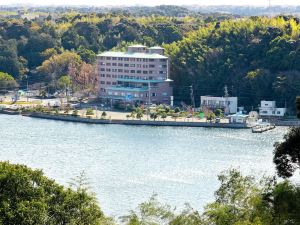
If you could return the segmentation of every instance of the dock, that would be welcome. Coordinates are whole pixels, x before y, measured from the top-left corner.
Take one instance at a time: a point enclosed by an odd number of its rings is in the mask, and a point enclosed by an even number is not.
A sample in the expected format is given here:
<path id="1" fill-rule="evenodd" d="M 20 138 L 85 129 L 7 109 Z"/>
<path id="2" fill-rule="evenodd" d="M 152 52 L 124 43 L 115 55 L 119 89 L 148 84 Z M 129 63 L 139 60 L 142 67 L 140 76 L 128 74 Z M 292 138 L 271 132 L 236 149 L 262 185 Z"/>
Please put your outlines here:
<path id="1" fill-rule="evenodd" d="M 277 127 L 273 124 L 264 124 L 260 125 L 257 125 L 252 127 L 252 133 L 262 133 L 276 128 Z"/>

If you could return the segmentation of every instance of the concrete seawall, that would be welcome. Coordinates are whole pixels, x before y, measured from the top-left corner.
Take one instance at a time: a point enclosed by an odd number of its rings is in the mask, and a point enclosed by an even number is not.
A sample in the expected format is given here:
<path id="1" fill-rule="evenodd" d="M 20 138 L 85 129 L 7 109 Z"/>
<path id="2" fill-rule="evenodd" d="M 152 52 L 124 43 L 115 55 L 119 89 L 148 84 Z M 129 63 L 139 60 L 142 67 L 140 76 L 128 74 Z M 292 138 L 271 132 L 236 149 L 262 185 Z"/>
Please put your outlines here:
<path id="1" fill-rule="evenodd" d="M 85 118 L 70 116 L 59 115 L 55 115 L 36 113 L 31 113 L 29 114 L 23 115 L 26 116 L 43 119 L 60 120 L 60 121 L 75 122 L 94 124 L 111 124 L 130 125 L 134 125 L 157 126 L 168 126 L 195 127 L 207 127 L 224 128 L 243 129 L 247 129 L 250 128 L 245 125 L 247 124 L 243 124 L 221 123 L 214 123 L 192 122 L 186 122 L 164 121 L 159 121 L 131 120 L 113 120 L 93 119 Z"/>

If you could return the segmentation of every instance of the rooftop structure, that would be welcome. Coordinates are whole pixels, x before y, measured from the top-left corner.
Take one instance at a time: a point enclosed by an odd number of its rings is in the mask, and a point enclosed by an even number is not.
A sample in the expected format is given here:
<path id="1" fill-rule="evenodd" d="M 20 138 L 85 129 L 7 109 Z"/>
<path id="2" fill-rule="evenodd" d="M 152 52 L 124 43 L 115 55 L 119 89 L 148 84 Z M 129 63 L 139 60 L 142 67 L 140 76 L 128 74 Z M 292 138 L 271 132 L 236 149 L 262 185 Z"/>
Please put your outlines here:
<path id="1" fill-rule="evenodd" d="M 170 104 L 170 96 L 172 96 L 172 89 L 168 81 L 169 74 L 169 58 L 163 55 L 164 49 L 160 47 L 156 47 L 148 48 L 142 45 L 133 45 L 128 47 L 127 52 L 114 52 L 110 51 L 99 54 L 97 62 L 100 84 L 100 97 L 109 100 L 119 100 L 131 103 L 137 102 L 140 103 L 161 103 Z"/>

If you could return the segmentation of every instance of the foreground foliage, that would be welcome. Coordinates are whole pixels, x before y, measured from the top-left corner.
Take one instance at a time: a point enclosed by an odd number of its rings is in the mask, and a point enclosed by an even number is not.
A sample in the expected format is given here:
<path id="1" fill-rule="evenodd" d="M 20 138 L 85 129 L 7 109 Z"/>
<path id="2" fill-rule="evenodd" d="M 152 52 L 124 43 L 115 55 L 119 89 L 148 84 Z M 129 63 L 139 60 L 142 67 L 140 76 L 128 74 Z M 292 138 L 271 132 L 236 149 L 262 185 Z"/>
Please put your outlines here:
<path id="1" fill-rule="evenodd" d="M 110 220 L 105 217 L 100 209 L 94 196 L 89 193 L 83 186 L 77 186 L 76 190 L 69 188 L 65 188 L 44 176 L 42 172 L 38 170 L 34 170 L 22 165 L 14 165 L 7 162 L 0 162 L 0 224 L 6 225 L 11 224 L 25 225 L 36 224 L 47 224 L 51 225 L 66 224 L 110 224 Z"/>

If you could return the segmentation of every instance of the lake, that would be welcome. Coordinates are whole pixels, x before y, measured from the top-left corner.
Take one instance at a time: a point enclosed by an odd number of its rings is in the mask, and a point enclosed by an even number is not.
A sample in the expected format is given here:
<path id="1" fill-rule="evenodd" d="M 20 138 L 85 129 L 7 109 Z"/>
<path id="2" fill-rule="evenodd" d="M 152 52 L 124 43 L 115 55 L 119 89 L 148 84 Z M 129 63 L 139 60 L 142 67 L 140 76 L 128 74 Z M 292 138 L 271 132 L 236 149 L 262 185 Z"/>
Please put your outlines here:
<path id="1" fill-rule="evenodd" d="M 158 194 L 159 200 L 183 209 L 185 201 L 190 203 L 192 207 L 201 210 L 206 204 L 214 199 L 214 192 L 219 186 L 217 176 L 220 172 L 230 168 L 238 168 L 245 174 L 274 174 L 274 166 L 272 162 L 273 144 L 277 141 L 282 140 L 282 136 L 287 132 L 287 128 L 279 127 L 271 131 L 261 134 L 254 134 L 248 129 L 244 130 L 209 128 L 157 127 L 141 126 L 105 125 L 94 125 L 37 119 L 33 118 L 18 116 L 0 115 L 0 161 L 8 160 L 13 163 L 19 163 L 43 170 L 47 176 L 54 179 L 61 184 L 65 185 L 84 170 L 89 181 L 91 189 L 96 195 L 104 212 L 111 216 L 120 216 L 137 207 L 139 203 L 149 199 L 152 194 Z"/>

